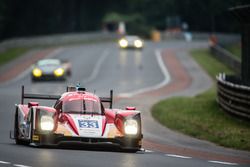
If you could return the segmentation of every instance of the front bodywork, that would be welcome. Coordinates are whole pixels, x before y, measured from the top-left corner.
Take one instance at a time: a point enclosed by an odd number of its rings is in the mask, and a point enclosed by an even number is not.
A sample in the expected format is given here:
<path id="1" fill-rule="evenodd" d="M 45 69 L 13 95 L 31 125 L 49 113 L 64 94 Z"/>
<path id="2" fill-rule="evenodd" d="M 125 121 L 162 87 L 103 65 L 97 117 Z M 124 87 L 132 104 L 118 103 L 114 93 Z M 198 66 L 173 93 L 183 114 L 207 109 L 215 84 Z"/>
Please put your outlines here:
<path id="1" fill-rule="evenodd" d="M 134 49 L 141 49 L 144 47 L 144 43 L 143 40 L 136 36 L 125 36 L 119 40 L 118 43 L 120 48 L 125 49 L 133 48 Z"/>
<path id="2" fill-rule="evenodd" d="M 69 97 L 79 98 L 78 92 L 69 92 L 62 95 L 60 99 L 56 103 L 54 107 L 50 107 L 40 106 L 36 103 L 20 104 L 16 106 L 14 137 L 16 139 L 17 143 L 22 141 L 36 146 L 49 145 L 58 145 L 68 143 L 89 143 L 87 144 L 96 143 L 111 143 L 119 146 L 124 149 L 140 150 L 142 141 L 141 122 L 141 116 L 139 111 L 131 110 L 125 110 L 106 108 L 102 108 L 102 112 L 97 114 L 66 112 L 62 112 L 60 106 L 65 100 L 71 100 L 66 98 Z M 127 134 L 131 132 L 126 132 L 126 127 L 130 127 L 126 124 L 130 122 L 137 124 L 131 126 L 136 127 L 136 133 L 132 132 L 134 134 Z M 99 101 L 99 98 L 92 94 L 86 93 L 88 96 L 83 97 L 86 98 L 92 97 Z M 50 122 L 53 122 L 53 126 L 50 126 Z M 101 99 L 99 102 L 102 103 Z"/>

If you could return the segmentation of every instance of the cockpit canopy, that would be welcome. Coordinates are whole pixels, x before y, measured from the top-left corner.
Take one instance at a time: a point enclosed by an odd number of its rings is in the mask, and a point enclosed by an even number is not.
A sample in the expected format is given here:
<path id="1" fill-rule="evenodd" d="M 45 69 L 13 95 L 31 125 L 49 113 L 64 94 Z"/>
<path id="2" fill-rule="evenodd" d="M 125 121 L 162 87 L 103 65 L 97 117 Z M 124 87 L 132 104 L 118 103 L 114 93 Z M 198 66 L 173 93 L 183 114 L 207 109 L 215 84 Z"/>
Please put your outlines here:
<path id="1" fill-rule="evenodd" d="M 62 107 L 62 112 L 67 112 L 83 114 L 102 114 L 101 106 L 100 102 L 94 99 L 73 99 L 75 100 L 71 100 L 63 102 Z"/>

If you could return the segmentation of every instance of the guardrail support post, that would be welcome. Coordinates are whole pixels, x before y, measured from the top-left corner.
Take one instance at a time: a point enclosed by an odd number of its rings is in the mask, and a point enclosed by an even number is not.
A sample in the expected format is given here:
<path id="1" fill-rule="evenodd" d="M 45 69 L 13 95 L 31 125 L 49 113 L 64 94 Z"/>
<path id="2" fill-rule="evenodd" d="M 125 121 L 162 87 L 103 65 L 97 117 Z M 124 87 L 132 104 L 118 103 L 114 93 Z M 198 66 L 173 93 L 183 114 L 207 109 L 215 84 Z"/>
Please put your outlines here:
<path id="1" fill-rule="evenodd" d="M 242 65 L 241 72 L 243 83 L 249 86 L 250 86 L 250 23 L 243 25 L 242 40 Z M 249 11 L 250 13 L 250 9 L 249 7 Z"/>
<path id="2" fill-rule="evenodd" d="M 230 10 L 238 19 L 239 20 L 242 27 L 242 49 L 241 74 L 241 78 L 244 85 L 250 86 L 250 19 L 249 15 L 250 11 L 250 5 L 245 5 L 247 6 L 243 6 L 232 8 Z"/>

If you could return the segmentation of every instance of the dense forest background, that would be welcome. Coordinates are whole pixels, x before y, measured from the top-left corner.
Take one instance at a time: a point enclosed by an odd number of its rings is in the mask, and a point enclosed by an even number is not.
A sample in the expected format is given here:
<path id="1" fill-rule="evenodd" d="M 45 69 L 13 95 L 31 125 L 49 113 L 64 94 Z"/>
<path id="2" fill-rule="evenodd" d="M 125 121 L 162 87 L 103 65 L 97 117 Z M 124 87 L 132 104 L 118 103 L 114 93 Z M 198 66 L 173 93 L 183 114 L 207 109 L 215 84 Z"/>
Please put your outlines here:
<path id="1" fill-rule="evenodd" d="M 213 31 L 220 32 L 235 32 L 239 31 L 239 25 L 237 21 L 228 10 L 229 8 L 249 3 L 249 0 L 226 0 L 222 1 L 218 0 L 117 0 L 119 1 L 113 0 L 0 0 L 0 40 L 8 38 L 26 36 L 31 36 L 62 33 L 77 32 L 82 32 L 102 30 L 105 25 L 105 16 L 111 13 L 116 13 L 127 18 L 134 18 L 132 19 L 127 19 L 132 27 L 137 27 L 137 31 L 147 31 L 152 28 L 155 29 L 164 30 L 172 26 L 171 20 L 177 20 L 188 23 L 188 27 L 189 31 L 202 31 L 209 32 Z"/>

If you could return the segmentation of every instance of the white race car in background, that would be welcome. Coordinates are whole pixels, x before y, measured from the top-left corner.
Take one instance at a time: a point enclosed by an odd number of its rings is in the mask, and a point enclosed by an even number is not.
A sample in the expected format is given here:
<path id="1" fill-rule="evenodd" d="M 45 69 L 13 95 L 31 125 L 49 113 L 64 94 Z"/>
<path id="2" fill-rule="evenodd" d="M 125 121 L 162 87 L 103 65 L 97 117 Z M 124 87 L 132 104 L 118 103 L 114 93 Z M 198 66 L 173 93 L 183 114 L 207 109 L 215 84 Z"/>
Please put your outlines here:
<path id="1" fill-rule="evenodd" d="M 144 47 L 144 43 L 142 39 L 137 36 L 125 36 L 121 38 L 118 43 L 119 43 L 119 47 L 125 49 L 125 48 L 129 48 L 142 49 Z"/>

